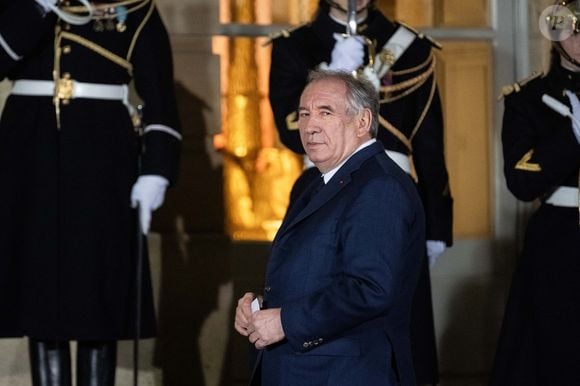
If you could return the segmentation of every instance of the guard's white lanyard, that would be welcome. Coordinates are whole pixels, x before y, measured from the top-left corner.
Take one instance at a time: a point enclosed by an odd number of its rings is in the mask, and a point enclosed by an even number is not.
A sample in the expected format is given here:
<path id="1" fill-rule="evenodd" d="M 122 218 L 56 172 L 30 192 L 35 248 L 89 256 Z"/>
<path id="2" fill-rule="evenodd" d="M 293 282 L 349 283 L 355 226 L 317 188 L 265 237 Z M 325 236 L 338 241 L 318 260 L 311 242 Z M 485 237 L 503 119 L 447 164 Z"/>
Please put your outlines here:
<path id="1" fill-rule="evenodd" d="M 52 10 L 59 18 L 66 22 L 70 24 L 77 25 L 83 25 L 88 23 L 92 20 L 93 12 L 93 7 L 88 0 L 78 0 L 86 7 L 88 14 L 84 16 L 80 16 L 70 13 L 68 13 L 62 10 L 55 4 L 46 4 L 48 8 Z"/>

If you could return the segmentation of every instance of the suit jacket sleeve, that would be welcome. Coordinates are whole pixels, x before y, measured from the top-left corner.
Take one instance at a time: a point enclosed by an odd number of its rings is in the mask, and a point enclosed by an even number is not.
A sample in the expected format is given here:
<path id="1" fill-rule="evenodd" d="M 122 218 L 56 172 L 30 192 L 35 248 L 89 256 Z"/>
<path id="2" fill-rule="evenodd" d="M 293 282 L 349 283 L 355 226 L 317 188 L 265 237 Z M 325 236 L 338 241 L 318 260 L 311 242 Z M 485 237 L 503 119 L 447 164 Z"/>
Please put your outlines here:
<path id="1" fill-rule="evenodd" d="M 177 179 L 180 144 L 180 129 L 174 87 L 172 54 L 168 35 L 157 10 L 153 8 L 153 13 L 145 25 L 137 41 L 132 60 L 134 67 L 134 77 L 136 90 L 144 102 L 143 119 L 146 133 L 144 137 L 144 152 L 142 162 L 142 174 L 153 174 L 165 176 L 172 183 Z M 148 127 L 166 128 L 170 131 L 157 130 L 147 131 Z"/>
<path id="2" fill-rule="evenodd" d="M 419 204 L 414 204 L 409 197 L 414 197 L 400 184 L 390 181 L 375 179 L 370 181 L 346 210 L 337 220 L 338 228 L 337 235 L 338 249 L 337 263 L 342 265 L 341 274 L 324 287 L 301 298 L 282 304 L 281 311 L 282 325 L 289 343 L 295 351 L 304 351 L 303 342 L 319 338 L 330 339 L 340 336 L 353 327 L 389 312 L 396 301 L 401 284 L 413 270 L 406 269 L 407 265 L 414 258 L 407 255 L 410 245 L 424 244 L 423 234 L 417 230 L 422 228 L 422 211 Z M 414 256 L 418 262 L 420 256 Z"/>

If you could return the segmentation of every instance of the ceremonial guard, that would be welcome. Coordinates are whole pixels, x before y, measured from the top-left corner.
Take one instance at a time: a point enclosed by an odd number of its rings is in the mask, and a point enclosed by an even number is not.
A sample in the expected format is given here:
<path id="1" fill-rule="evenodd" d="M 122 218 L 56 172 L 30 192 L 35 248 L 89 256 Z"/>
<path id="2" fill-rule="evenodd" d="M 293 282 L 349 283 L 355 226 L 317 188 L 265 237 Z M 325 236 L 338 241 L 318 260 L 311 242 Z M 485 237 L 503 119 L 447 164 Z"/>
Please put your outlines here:
<path id="1" fill-rule="evenodd" d="M 304 88 L 309 70 L 320 67 L 352 72 L 359 76 L 365 76 L 373 82 L 380 98 L 380 128 L 377 136 L 393 160 L 412 177 L 421 196 L 427 220 L 427 250 L 431 265 L 452 241 L 452 204 L 444 155 L 442 110 L 435 80 L 435 57 L 433 49 L 439 47 L 437 43 L 408 26 L 390 20 L 374 7 L 373 0 L 357 1 L 356 20 L 347 20 L 347 1 L 321 0 L 314 21 L 290 31 L 284 31 L 273 38 L 272 59 L 270 78 L 270 99 L 280 139 L 284 144 L 297 153 L 304 153 L 297 128 L 297 109 L 300 94 Z M 419 384 L 437 384 L 438 373 L 428 260 L 426 256 L 422 265 L 422 270 L 415 296 L 412 315 L 411 330 L 416 377 Z M 315 173 L 306 172 L 297 183 L 301 186 Z M 344 36 L 352 21 L 356 24 L 355 30 Z"/>
<path id="2" fill-rule="evenodd" d="M 0 119 L 0 286 L 0 337 L 28 336 L 33 385 L 68 386 L 72 384 L 69 341 L 77 341 L 77 385 L 109 386 L 114 384 L 117 341 L 136 337 L 136 283 L 141 283 L 140 338 L 151 337 L 155 334 L 155 319 L 150 276 L 146 253 L 142 277 L 136 278 L 136 247 L 147 233 L 152 212 L 162 204 L 166 187 L 176 180 L 180 135 L 173 86 L 172 59 L 168 35 L 152 0 L 87 1 L 23 0 L 0 0 L 0 77 L 14 82 Z M 129 99 L 130 81 L 134 86 L 143 105 L 142 114 L 137 114 Z M 137 232 L 137 210 L 131 207 L 139 207 L 141 232 Z"/>
<path id="3" fill-rule="evenodd" d="M 575 385 L 579 383 L 580 361 L 580 279 L 580 220 L 579 216 L 580 144 L 580 27 L 578 23 L 580 12 L 579 1 L 557 2 L 568 9 L 569 20 L 561 25 L 573 26 L 566 39 L 552 42 L 550 70 L 545 74 L 538 72 L 524 80 L 505 87 L 503 93 L 505 106 L 502 130 L 504 172 L 508 188 L 515 197 L 523 201 L 534 201 L 538 204 L 527 225 L 522 251 L 514 272 L 509 298 L 506 308 L 490 384 L 496 386 Z M 568 31 L 554 31 L 558 34 Z"/>

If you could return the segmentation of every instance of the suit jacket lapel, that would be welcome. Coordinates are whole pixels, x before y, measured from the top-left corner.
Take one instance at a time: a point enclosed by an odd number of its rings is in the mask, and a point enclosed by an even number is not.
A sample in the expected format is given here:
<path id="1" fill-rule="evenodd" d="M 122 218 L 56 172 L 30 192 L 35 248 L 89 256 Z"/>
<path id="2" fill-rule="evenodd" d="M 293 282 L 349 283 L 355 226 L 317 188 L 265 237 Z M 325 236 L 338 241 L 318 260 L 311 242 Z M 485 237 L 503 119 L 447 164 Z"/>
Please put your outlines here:
<path id="1" fill-rule="evenodd" d="M 276 240 L 295 225 L 315 212 L 319 209 L 335 196 L 345 187 L 351 182 L 351 175 L 354 171 L 358 170 L 363 162 L 380 152 L 384 152 L 384 148 L 381 143 L 377 141 L 371 145 L 361 150 L 353 155 L 306 205 L 300 210 L 296 205 L 289 210 L 276 237 Z M 312 185 L 306 190 L 311 192 Z"/>

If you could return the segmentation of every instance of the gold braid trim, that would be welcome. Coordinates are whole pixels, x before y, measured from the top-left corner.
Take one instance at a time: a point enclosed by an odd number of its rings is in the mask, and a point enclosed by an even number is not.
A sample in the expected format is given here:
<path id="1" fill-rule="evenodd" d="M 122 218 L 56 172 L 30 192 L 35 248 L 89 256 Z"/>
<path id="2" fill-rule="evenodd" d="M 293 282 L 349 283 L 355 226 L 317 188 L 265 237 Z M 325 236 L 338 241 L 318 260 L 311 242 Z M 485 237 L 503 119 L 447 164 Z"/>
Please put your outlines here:
<path id="1" fill-rule="evenodd" d="M 418 131 L 432 103 L 433 98 L 435 94 L 436 88 L 436 83 L 435 78 L 433 75 L 432 80 L 430 92 L 428 99 L 418 120 L 410 135 L 411 142 Z"/>
<path id="2" fill-rule="evenodd" d="M 146 15 L 137 29 L 134 35 L 125 60 L 129 61 L 131 60 L 132 54 L 137 40 L 142 30 L 147 22 L 150 18 L 155 8 L 155 0 L 146 0 L 150 2 L 150 4 L 149 9 Z"/>
<path id="3" fill-rule="evenodd" d="M 410 174 L 413 179 L 417 184 L 418 178 L 414 164 L 413 157 L 413 147 L 411 141 L 398 129 L 379 114 L 379 123 L 399 140 L 408 149 L 409 153 L 408 157 L 410 166 Z"/>
<path id="4" fill-rule="evenodd" d="M 398 91 L 404 90 L 403 92 L 395 96 L 391 97 L 386 97 L 380 100 L 380 103 L 390 103 L 405 97 L 420 88 L 435 71 L 435 60 L 433 60 L 431 66 L 425 71 L 419 75 L 415 77 L 394 85 L 382 87 L 381 86 L 380 91 L 388 95 L 389 94 Z"/>
<path id="5" fill-rule="evenodd" d="M 516 164 L 514 168 L 517 170 L 522 170 L 532 172 L 538 172 L 542 171 L 541 165 L 537 163 L 533 163 L 529 162 L 533 156 L 534 152 L 534 149 L 530 149 Z"/>
<path id="6" fill-rule="evenodd" d="M 434 75 L 432 78 L 429 96 L 417 121 L 413 129 L 409 138 L 408 138 L 398 129 L 379 114 L 379 123 L 398 139 L 409 151 L 410 172 L 411 176 L 415 182 L 418 182 L 418 177 L 414 163 L 413 156 L 413 150 L 412 141 L 418 132 L 432 104 L 436 89 L 436 83 Z M 425 72 L 414 78 L 402 83 L 406 83 L 406 86 L 411 85 L 413 86 L 397 97 L 384 99 L 379 102 L 382 103 L 388 103 L 401 98 L 413 92 L 425 83 L 429 76 L 433 75 L 436 67 L 436 59 L 434 55 L 431 55 L 431 65 Z M 401 86 L 398 84 L 394 86 Z"/>
<path id="7" fill-rule="evenodd" d="M 287 129 L 293 131 L 298 130 L 299 128 L 298 119 L 298 115 L 297 111 L 293 111 L 287 115 L 286 120 Z"/>
<path id="8" fill-rule="evenodd" d="M 117 55 L 103 47 L 79 35 L 64 31 L 60 34 L 59 38 L 67 39 L 75 42 L 91 50 L 113 62 L 124 68 L 131 74 L 133 69 L 132 64 L 123 58 Z"/>
<path id="9" fill-rule="evenodd" d="M 391 74 L 394 76 L 406 75 L 407 74 L 418 71 L 428 66 L 430 62 L 434 59 L 434 54 L 432 50 L 429 55 L 426 59 L 425 61 L 414 67 L 397 71 L 391 71 Z"/>

